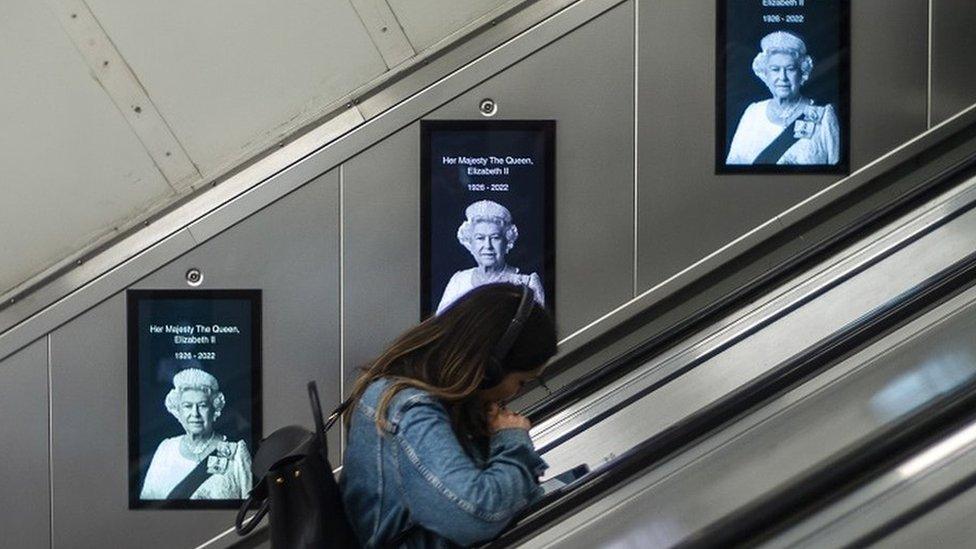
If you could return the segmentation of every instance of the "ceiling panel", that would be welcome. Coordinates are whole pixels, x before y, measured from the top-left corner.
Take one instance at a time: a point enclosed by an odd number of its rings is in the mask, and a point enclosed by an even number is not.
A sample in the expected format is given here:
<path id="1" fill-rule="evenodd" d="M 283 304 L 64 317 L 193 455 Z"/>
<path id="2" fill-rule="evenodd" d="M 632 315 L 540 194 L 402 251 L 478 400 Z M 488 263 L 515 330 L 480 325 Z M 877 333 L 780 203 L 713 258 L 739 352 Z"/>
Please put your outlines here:
<path id="1" fill-rule="evenodd" d="M 5 291 L 111 230 L 112 226 L 144 210 L 148 204 L 164 199 L 173 193 L 116 107 L 90 74 L 87 66 L 44 2 L 33 0 L 4 0 L 0 26 L 4 47 L 0 51 L 0 72 L 4 82 L 0 89 L 0 193 L 0 292 Z"/>
<path id="2" fill-rule="evenodd" d="M 387 0 L 415 50 L 422 51 L 472 21 L 509 1 L 505 0 L 467 0 L 460 2 L 453 0 Z"/>
<path id="3" fill-rule="evenodd" d="M 386 66 L 348 0 L 301 0 L 271 3 L 265 0 L 86 0 L 102 26 L 205 177 L 212 177 L 241 162 L 322 113 L 320 109 L 386 71 Z"/>

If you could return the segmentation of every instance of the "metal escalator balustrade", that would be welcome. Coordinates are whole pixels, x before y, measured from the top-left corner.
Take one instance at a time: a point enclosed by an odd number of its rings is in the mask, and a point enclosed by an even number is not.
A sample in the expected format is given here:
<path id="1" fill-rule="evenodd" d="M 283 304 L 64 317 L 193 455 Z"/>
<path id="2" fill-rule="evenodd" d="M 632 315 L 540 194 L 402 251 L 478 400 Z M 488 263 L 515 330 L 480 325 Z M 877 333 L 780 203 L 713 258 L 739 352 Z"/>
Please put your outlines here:
<path id="1" fill-rule="evenodd" d="M 976 249 L 976 177 L 932 203 L 866 245 L 862 243 L 843 258 L 805 280 L 797 281 L 774 293 L 775 297 L 715 331 L 643 366 L 637 374 L 618 387 L 603 391 L 533 429 L 533 438 L 555 474 L 583 462 L 594 468 L 625 452 L 638 443 L 664 431 L 699 410 L 771 372 L 805 350 L 858 323 L 866 315 L 878 310 Z"/>
<path id="2" fill-rule="evenodd" d="M 729 345 L 721 345 L 714 355 L 700 350 L 684 354 L 694 365 L 675 369 L 681 373 L 647 391 L 637 391 L 616 401 L 604 393 L 590 402 L 589 425 L 584 415 L 573 409 L 540 426 L 535 433 L 554 474 L 583 462 L 598 469 L 575 493 L 535 514 L 498 541 L 508 544 L 557 516 L 574 502 L 579 503 L 646 465 L 637 461 L 659 459 L 690 441 L 681 439 L 696 430 L 700 434 L 730 418 L 721 415 L 742 413 L 758 398 L 767 398 L 811 372 L 817 360 L 857 338 L 864 330 L 864 320 L 896 318 L 908 303 L 916 303 L 932 286 L 943 286 L 946 280 L 959 281 L 952 273 L 965 271 L 975 259 L 968 254 L 976 247 L 976 213 L 972 212 L 974 180 L 970 179 L 895 225 L 879 231 L 874 244 L 862 245 L 819 275 L 831 270 L 844 275 L 822 285 L 819 291 L 803 291 L 804 284 L 795 284 L 773 294 L 800 305 L 784 314 L 777 313 L 763 326 L 741 330 L 746 334 Z M 560 422 L 585 426 L 546 439 L 546 431 Z M 601 462 L 613 465 L 600 468 Z"/>
<path id="3" fill-rule="evenodd" d="M 953 189 L 893 223 L 893 227 L 879 235 L 873 235 L 851 245 L 842 253 L 813 268 L 803 276 L 771 291 L 765 301 L 754 303 L 721 319 L 679 345 L 665 351 L 610 386 L 597 391 L 535 426 L 532 436 L 542 452 L 549 450 L 616 410 L 704 362 L 830 290 L 840 281 L 850 277 L 890 254 L 900 246 L 909 243 L 945 220 L 946 216 L 971 201 L 974 191 L 972 185 L 964 185 Z"/>
<path id="4" fill-rule="evenodd" d="M 595 544 L 638 543 L 642 546 L 712 547 L 751 543 L 757 532 L 801 507 L 811 498 L 821 497 L 878 461 L 888 459 L 932 435 L 962 415 L 971 415 L 976 401 L 976 344 L 970 336 L 976 329 L 976 254 L 971 254 L 906 298 L 916 305 L 900 310 L 910 321 L 893 314 L 882 325 L 863 326 L 846 345 L 862 346 L 852 354 L 840 345 L 832 353 L 848 354 L 842 361 L 819 370 L 814 377 L 772 399 L 690 447 L 649 469 L 637 462 L 629 473 L 589 501 L 580 497 L 577 505 L 564 505 L 563 516 L 551 517 L 550 528 L 521 538 L 511 534 L 496 545 L 528 542 L 533 546 L 587 547 Z M 948 298 L 946 302 L 917 317 L 920 307 Z M 858 339 L 873 339 L 880 331 L 882 338 L 866 346 Z M 961 295 L 946 297 L 968 287 Z"/>

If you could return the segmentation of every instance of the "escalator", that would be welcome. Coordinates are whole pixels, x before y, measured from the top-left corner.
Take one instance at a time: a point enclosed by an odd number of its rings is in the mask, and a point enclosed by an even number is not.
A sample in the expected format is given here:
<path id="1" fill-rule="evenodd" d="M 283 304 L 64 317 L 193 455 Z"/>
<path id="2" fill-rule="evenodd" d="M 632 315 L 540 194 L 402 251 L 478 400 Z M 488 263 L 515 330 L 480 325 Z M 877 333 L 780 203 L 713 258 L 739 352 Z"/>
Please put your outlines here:
<path id="1" fill-rule="evenodd" d="M 897 321 L 882 335 L 874 334 L 854 352 L 846 352 L 805 380 L 727 423 L 691 445 L 624 479 L 617 489 L 576 508 L 529 539 L 533 546 L 588 547 L 618 544 L 663 547 L 719 547 L 765 543 L 771 547 L 790 547 L 800 538 L 812 546 L 844 546 L 856 540 L 835 540 L 825 544 L 821 533 L 810 524 L 805 531 L 780 532 L 814 512 L 837 514 L 836 499 L 892 469 L 902 483 L 926 471 L 928 458 L 917 458 L 928 448 L 950 439 L 976 420 L 976 314 L 976 281 L 971 270 L 963 292 L 953 289 L 935 299 L 940 302 L 907 322 Z M 854 525 L 864 525 L 857 509 L 871 506 L 860 494 L 845 517 Z M 967 441 L 972 444 L 976 435 L 970 427 Z"/>
<path id="2" fill-rule="evenodd" d="M 751 517 L 762 525 L 772 520 L 769 509 L 794 509 L 805 505 L 805 499 L 787 504 L 780 500 L 782 489 L 799 498 L 824 495 L 797 488 L 810 485 L 806 475 L 820 467 L 835 471 L 854 467 L 852 474 L 868 466 L 843 457 L 851 447 L 893 439 L 908 426 L 881 415 L 861 425 L 844 415 L 864 403 L 842 372 L 877 371 L 874 388 L 898 377 L 889 362 L 866 355 L 881 346 L 896 354 L 893 333 L 912 324 L 921 335 L 932 322 L 931 311 L 965 293 L 976 277 L 976 182 L 970 141 L 968 155 L 930 177 L 916 180 L 916 187 L 871 210 L 756 281 L 686 322 L 649 338 L 567 385 L 550 399 L 528 408 L 535 425 L 533 439 L 555 474 L 585 463 L 593 472 L 560 493 L 548 497 L 489 546 L 566 544 L 579 547 L 617 541 L 656 546 L 715 546 L 750 540 L 758 533 L 729 527 Z M 925 413 L 944 408 L 957 399 L 973 404 L 968 366 L 962 358 L 958 369 L 945 374 L 959 383 L 919 403 Z M 806 400 L 777 415 L 774 411 L 835 378 L 833 400 Z M 914 159 L 887 172 L 930 171 L 934 165 Z M 824 425 L 835 427 L 835 433 L 819 432 Z"/>
<path id="3" fill-rule="evenodd" d="M 592 325 L 585 341 L 564 346 L 548 377 L 555 392 L 544 398 L 538 388 L 521 401 L 533 424 L 532 437 L 554 475 L 585 463 L 592 470 L 580 480 L 544 498 L 488 546 L 708 546 L 783 541 L 824 524 L 822 515 L 855 483 L 872 483 L 892 461 L 934 443 L 967 420 L 963 411 L 976 402 L 976 350 L 942 362 L 910 359 L 938 340 L 943 319 L 966 317 L 976 274 L 976 109 L 970 109 L 776 219 L 778 228 L 702 270 L 693 270 Z"/>

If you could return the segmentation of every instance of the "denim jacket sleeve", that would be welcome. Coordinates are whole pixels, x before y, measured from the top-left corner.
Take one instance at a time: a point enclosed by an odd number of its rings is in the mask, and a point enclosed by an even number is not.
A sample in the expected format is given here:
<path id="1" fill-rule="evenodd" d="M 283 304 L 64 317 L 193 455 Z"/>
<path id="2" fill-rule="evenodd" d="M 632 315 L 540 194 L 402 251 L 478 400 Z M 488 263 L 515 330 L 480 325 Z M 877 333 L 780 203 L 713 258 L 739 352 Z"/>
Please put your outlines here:
<path id="1" fill-rule="evenodd" d="M 520 429 L 505 429 L 493 434 L 490 443 L 490 453 L 485 468 L 480 468 L 463 449 L 452 428 L 448 414 L 442 405 L 427 395 L 414 395 L 396 411 L 393 420 L 396 457 L 400 488 L 414 522 L 460 545 L 468 545 L 494 537 L 505 527 L 518 511 L 542 495 L 536 479 L 547 466 L 537 453 L 527 432 Z"/>

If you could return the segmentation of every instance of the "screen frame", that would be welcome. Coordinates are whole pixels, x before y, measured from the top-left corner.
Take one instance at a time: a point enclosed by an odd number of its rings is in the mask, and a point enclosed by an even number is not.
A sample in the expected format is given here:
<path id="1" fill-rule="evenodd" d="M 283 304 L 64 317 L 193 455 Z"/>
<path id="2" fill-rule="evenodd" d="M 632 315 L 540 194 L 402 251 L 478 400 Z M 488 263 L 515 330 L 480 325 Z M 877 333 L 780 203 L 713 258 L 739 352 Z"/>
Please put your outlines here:
<path id="1" fill-rule="evenodd" d="M 167 299 L 212 300 L 242 300 L 251 302 L 251 370 L 250 374 L 251 392 L 251 434 L 253 447 L 248 449 L 253 454 L 262 438 L 263 408 L 261 399 L 262 393 L 262 291 L 258 289 L 228 289 L 185 290 L 149 289 L 149 290 L 126 290 L 127 328 L 127 361 L 126 368 L 127 400 L 126 404 L 128 448 L 127 477 L 129 510 L 149 509 L 161 510 L 239 509 L 245 500 L 230 499 L 212 500 L 142 500 L 139 496 L 140 421 L 139 382 L 140 371 L 138 334 L 139 326 L 139 303 L 145 300 Z"/>
<path id="2" fill-rule="evenodd" d="M 430 244 L 431 220 L 430 202 L 431 196 L 431 140 L 433 132 L 462 132 L 533 131 L 542 133 L 544 143 L 544 170 L 543 193 L 545 204 L 543 209 L 544 223 L 545 256 L 542 261 L 545 271 L 542 281 L 546 294 L 546 309 L 554 316 L 556 308 L 555 292 L 556 288 L 555 261 L 556 250 L 555 229 L 555 176 L 556 120 L 533 119 L 529 120 L 421 120 L 420 129 L 420 223 L 421 227 L 420 236 L 421 271 L 420 275 L 420 321 L 425 320 L 435 312 L 429 305 L 431 296 L 430 288 L 431 270 Z"/>
<path id="3" fill-rule="evenodd" d="M 727 128 L 726 96 L 727 88 L 726 76 L 727 68 L 727 15 L 729 4 L 738 0 L 716 0 L 716 53 L 715 61 L 716 69 L 715 124 L 715 175 L 734 174 L 773 174 L 849 175 L 850 171 L 851 142 L 850 138 L 851 98 L 850 74 L 851 56 L 851 8 L 849 0 L 838 0 L 839 47 L 841 52 L 837 69 L 838 79 L 840 111 L 837 116 L 841 127 L 841 146 L 839 162 L 835 165 L 787 165 L 771 164 L 749 165 L 729 165 L 725 163 L 727 142 L 725 143 Z"/>

